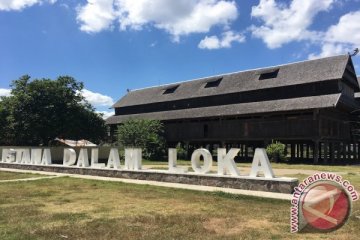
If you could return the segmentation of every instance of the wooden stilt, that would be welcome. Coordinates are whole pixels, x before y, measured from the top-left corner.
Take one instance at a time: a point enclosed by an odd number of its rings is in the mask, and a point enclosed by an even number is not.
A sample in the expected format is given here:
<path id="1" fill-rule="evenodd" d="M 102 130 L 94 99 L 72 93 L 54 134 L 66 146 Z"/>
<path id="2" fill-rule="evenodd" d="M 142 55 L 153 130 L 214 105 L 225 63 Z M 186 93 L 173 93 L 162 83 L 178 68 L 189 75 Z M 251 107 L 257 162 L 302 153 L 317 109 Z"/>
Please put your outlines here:
<path id="1" fill-rule="evenodd" d="M 334 152 L 334 143 L 331 142 L 329 145 L 330 157 L 331 164 L 334 165 L 335 161 L 334 154 L 335 150 Z"/>
<path id="2" fill-rule="evenodd" d="M 318 164 L 319 160 L 319 143 L 318 141 L 314 141 L 314 146 L 313 150 L 314 158 L 314 164 Z"/>
<path id="3" fill-rule="evenodd" d="M 310 150 L 309 143 L 306 143 L 306 156 L 307 160 L 310 159 Z"/>
<path id="4" fill-rule="evenodd" d="M 323 150 L 324 148 L 324 153 L 323 162 L 324 164 L 328 164 L 328 144 L 326 141 L 324 144 Z"/>
<path id="5" fill-rule="evenodd" d="M 291 161 L 295 161 L 295 144 L 293 143 L 291 143 L 291 152 L 290 150 L 291 157 Z"/>
<path id="6" fill-rule="evenodd" d="M 248 147 L 249 146 L 245 145 L 245 160 L 248 160 Z"/>

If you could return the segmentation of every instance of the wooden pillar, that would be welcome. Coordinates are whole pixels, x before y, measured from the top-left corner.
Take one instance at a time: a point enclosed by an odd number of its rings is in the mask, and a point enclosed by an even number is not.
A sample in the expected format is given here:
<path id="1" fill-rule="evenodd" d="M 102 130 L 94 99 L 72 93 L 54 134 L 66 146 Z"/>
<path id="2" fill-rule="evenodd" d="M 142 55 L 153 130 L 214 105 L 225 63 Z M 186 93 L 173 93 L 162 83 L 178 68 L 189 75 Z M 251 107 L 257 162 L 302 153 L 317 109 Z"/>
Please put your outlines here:
<path id="1" fill-rule="evenodd" d="M 329 146 L 330 156 L 330 160 L 332 165 L 334 165 L 335 161 L 335 157 L 334 156 L 335 152 L 334 148 L 334 144 L 332 141 Z"/>
<path id="2" fill-rule="evenodd" d="M 296 157 L 299 158 L 300 158 L 300 144 L 296 144 Z"/>
<path id="3" fill-rule="evenodd" d="M 314 156 L 314 164 L 318 164 L 319 160 L 319 143 L 318 141 L 314 141 L 313 156 L 314 154 L 313 158 Z"/>
<path id="4" fill-rule="evenodd" d="M 324 142 L 324 153 L 323 162 L 324 164 L 328 164 L 328 143 L 326 142 Z"/>
<path id="5" fill-rule="evenodd" d="M 349 153 L 349 148 L 347 142 L 345 145 L 345 161 L 347 164 L 349 157 L 349 155 L 348 157 Z"/>
<path id="6" fill-rule="evenodd" d="M 291 147 L 290 151 L 291 155 L 291 161 L 294 161 L 295 159 L 295 144 L 293 143 L 291 143 Z"/>
<path id="7" fill-rule="evenodd" d="M 310 159 L 310 152 L 309 143 L 306 143 L 306 158 L 309 159 Z"/>
<path id="8" fill-rule="evenodd" d="M 338 161 L 339 151 L 339 143 L 335 142 L 337 143 L 334 143 L 334 164 Z"/>
<path id="9" fill-rule="evenodd" d="M 248 160 L 248 147 L 245 143 L 245 160 Z"/>

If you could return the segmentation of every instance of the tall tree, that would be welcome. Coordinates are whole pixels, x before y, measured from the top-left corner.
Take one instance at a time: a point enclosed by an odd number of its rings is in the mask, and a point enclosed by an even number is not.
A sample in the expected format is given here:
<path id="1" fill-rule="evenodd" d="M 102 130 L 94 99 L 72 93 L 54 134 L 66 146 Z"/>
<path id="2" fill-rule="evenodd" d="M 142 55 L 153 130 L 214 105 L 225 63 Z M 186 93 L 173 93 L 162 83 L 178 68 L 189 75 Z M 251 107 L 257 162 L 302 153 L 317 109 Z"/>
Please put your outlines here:
<path id="1" fill-rule="evenodd" d="M 130 119 L 119 126 L 117 131 L 118 135 L 118 141 L 122 146 L 127 147 L 137 147 L 142 148 L 143 152 L 143 156 L 148 159 L 158 159 L 163 157 L 164 151 L 165 141 L 163 137 L 164 129 L 163 125 L 160 121 L 156 120 L 142 119 L 140 120 Z"/>
<path id="2" fill-rule="evenodd" d="M 95 113 L 94 109 L 81 94 L 83 87 L 83 83 L 77 82 L 74 78 L 67 76 L 63 76 L 59 77 L 55 80 L 47 79 L 36 79 L 30 82 L 30 76 L 26 75 L 12 82 L 11 87 L 11 96 L 2 98 L 0 102 L 0 143 L 10 145 L 10 144 L 19 145 L 46 145 L 56 137 L 72 139 L 87 139 L 91 141 L 98 142 L 106 135 L 106 127 L 104 121 L 101 116 Z"/>

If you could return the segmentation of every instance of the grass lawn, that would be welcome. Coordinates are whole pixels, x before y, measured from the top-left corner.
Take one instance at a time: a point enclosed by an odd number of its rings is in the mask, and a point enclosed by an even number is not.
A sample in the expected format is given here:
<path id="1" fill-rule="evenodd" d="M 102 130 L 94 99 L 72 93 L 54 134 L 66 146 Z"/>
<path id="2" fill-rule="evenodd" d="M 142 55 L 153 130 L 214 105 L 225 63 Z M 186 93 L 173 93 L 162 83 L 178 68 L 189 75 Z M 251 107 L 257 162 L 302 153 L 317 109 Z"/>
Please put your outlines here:
<path id="1" fill-rule="evenodd" d="M 360 232 L 360 201 L 353 203 L 353 213 L 346 225 L 335 232 L 324 234 L 312 233 L 290 234 L 289 229 L 290 202 L 286 201 L 264 199 L 252 197 L 238 196 L 222 193 L 210 193 L 166 188 L 143 185 L 137 185 L 114 182 L 109 182 L 63 177 L 59 178 L 25 182 L 0 183 L 0 239 L 150 239 L 306 239 L 358 239 Z M 342 177 L 349 180 L 360 192 L 360 172 L 347 171 Z M 307 175 L 295 175 L 301 179 Z"/>
<path id="2" fill-rule="evenodd" d="M 0 181 L 3 180 L 23 179 L 28 178 L 41 177 L 42 175 L 35 174 L 23 173 L 12 172 L 0 171 Z"/>

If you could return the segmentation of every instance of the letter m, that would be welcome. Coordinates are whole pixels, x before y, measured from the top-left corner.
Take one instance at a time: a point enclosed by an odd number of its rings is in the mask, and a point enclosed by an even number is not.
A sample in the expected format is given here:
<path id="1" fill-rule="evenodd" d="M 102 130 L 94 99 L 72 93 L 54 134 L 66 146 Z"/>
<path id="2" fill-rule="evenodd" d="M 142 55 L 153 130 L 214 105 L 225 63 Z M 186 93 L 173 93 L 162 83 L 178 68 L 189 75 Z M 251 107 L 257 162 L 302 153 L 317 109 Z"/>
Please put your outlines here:
<path id="1" fill-rule="evenodd" d="M 140 148 L 129 148 L 125 149 L 125 164 L 124 169 L 127 170 L 139 170 L 141 169 L 142 153 L 142 149 Z"/>

